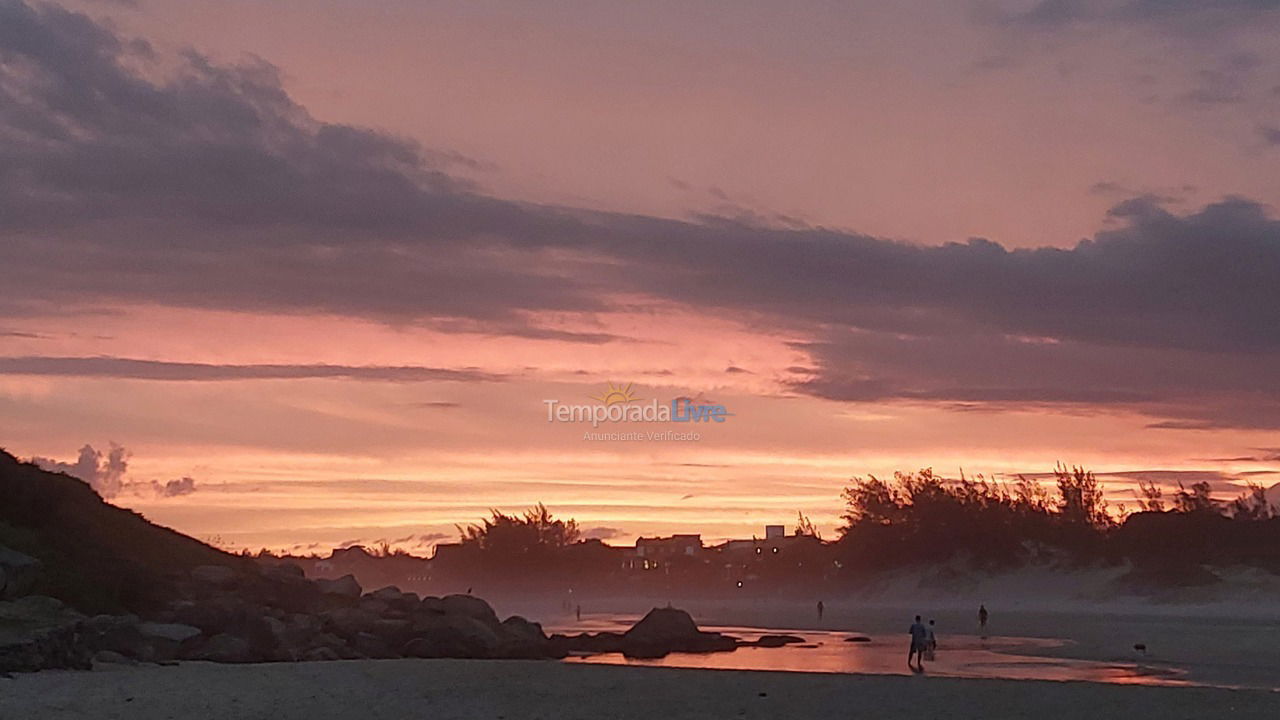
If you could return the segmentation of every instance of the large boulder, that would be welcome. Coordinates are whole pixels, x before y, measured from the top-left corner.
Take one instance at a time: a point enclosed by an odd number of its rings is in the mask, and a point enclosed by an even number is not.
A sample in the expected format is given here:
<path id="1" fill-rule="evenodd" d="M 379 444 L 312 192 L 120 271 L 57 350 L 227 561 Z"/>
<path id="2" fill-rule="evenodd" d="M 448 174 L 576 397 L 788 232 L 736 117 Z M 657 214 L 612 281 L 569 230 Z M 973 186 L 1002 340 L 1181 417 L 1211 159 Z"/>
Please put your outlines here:
<path id="1" fill-rule="evenodd" d="M 183 601 L 172 604 L 164 619 L 169 622 L 193 626 L 200 629 L 204 636 L 211 637 L 222 634 L 243 638 L 250 642 L 255 655 L 265 656 L 273 650 L 276 643 L 266 618 L 273 617 L 271 608 L 245 601 L 236 595 L 225 594 L 212 597 L 204 601 Z"/>
<path id="2" fill-rule="evenodd" d="M 330 633 L 321 633 L 312 638 L 310 647 L 305 652 L 303 657 L 307 658 L 313 655 L 317 649 L 325 650 L 325 656 L 330 654 L 337 659 L 356 659 L 361 657 L 345 640 Z"/>
<path id="3" fill-rule="evenodd" d="M 646 658 L 662 657 L 672 652 L 685 652 L 700 653 L 726 651 L 736 649 L 738 643 L 736 639 L 725 635 L 700 631 L 688 613 L 672 607 L 654 608 L 623 635 L 623 653 L 629 657 Z"/>
<path id="4" fill-rule="evenodd" d="M 363 656 L 374 659 L 386 659 L 399 656 L 392 648 L 392 644 L 383 638 L 369 633 L 358 633 L 352 640 L 351 647 Z"/>
<path id="5" fill-rule="evenodd" d="M 498 630 L 499 644 L 494 653 L 498 657 L 506 658 L 529 659 L 545 658 L 552 655 L 550 643 L 540 624 L 518 616 L 512 616 L 502 622 Z"/>
<path id="6" fill-rule="evenodd" d="M 446 615 L 454 615 L 472 618 L 481 622 L 490 628 L 495 629 L 500 625 L 496 614 L 490 605 L 482 599 L 471 595 L 453 594 L 442 598 L 441 605 Z"/>
<path id="7" fill-rule="evenodd" d="M 107 648 L 144 661 L 162 661 L 176 658 L 194 646 L 201 634 L 200 629 L 193 626 L 175 623 L 142 622 L 135 627 L 141 642 Z"/>
<path id="8" fill-rule="evenodd" d="M 429 615 L 442 615 L 446 614 L 446 607 L 443 599 L 435 596 L 427 596 L 422 598 L 417 608 L 417 611 Z"/>
<path id="9" fill-rule="evenodd" d="M 348 574 L 336 579 L 318 579 L 314 581 L 320 592 L 324 594 L 356 599 L 360 598 L 363 590 L 353 575 Z"/>
<path id="10" fill-rule="evenodd" d="M 40 596 L 27 596 L 13 601 L 0 601 L 0 672 L 27 671 L 55 668 L 89 669 L 91 660 L 91 652 L 83 640 L 80 629 L 83 616 L 66 607 L 56 599 Z"/>
<path id="11" fill-rule="evenodd" d="M 291 562 L 263 567 L 260 580 L 256 584 L 256 600 L 259 604 L 278 608 L 285 613 L 314 613 L 320 611 L 326 604 L 330 607 L 341 604 L 350 604 L 351 598 L 334 595 L 324 595 L 318 585 L 305 577 L 301 568 Z"/>
<path id="12" fill-rule="evenodd" d="M 411 592 L 403 592 L 394 586 L 387 586 L 366 595 L 361 600 L 361 606 L 370 608 L 381 607 L 380 615 L 390 611 L 400 614 L 406 614 L 416 610 L 421 606 L 418 596 Z"/>
<path id="13" fill-rule="evenodd" d="M 644 617 L 625 633 L 626 640 L 660 643 L 667 642 L 678 642 L 699 635 L 700 631 L 688 612 L 675 608 L 652 608 Z"/>
<path id="14" fill-rule="evenodd" d="M 338 635 L 349 638 L 359 633 L 374 633 L 382 618 L 378 615 L 362 608 L 339 608 L 320 614 L 326 628 Z"/>
<path id="15" fill-rule="evenodd" d="M 42 565 L 40 561 L 29 556 L 0 545 L 0 600 L 18 598 L 29 594 L 33 589 Z"/>
<path id="16" fill-rule="evenodd" d="M 421 616 L 416 618 L 412 630 L 414 637 L 403 646 L 402 654 L 410 657 L 427 658 L 487 658 L 493 656 L 501 643 L 496 631 L 477 618 L 455 614 L 439 616 Z"/>
<path id="17" fill-rule="evenodd" d="M 81 622 L 80 629 L 83 641 L 91 652 L 109 651 L 118 653 L 133 659 L 150 661 L 153 651 L 138 631 L 139 619 L 136 615 L 117 615 L 101 614 L 89 618 Z"/>

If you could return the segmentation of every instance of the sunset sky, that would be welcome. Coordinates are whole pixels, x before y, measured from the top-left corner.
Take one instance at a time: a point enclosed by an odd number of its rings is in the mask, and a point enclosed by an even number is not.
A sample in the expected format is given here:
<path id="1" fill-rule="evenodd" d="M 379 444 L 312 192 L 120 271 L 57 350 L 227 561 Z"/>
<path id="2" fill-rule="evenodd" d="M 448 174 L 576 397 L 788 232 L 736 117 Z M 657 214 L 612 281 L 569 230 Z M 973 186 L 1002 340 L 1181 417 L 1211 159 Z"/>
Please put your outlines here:
<path id="1" fill-rule="evenodd" d="M 1223 497 L 1280 478 L 1280 3 L 1267 0 L 1030 0 L 1022 2 L 676 2 L 245 0 L 0 2 L 0 446 L 81 475 L 117 503 L 221 546 L 311 551 L 380 540 L 420 553 L 493 507 L 514 511 L 540 501 L 610 543 L 658 533 L 700 532 L 708 539 L 749 536 L 805 512 L 831 537 L 849 477 L 931 466 L 943 475 L 1043 473 L 1060 461 L 1097 469 L 1116 503 L 1133 502 L 1132 481 L 1210 481 Z M 688 396 L 729 409 L 725 423 L 618 425 L 604 429 L 697 432 L 698 440 L 588 440 L 589 425 L 547 422 L 546 400 L 588 405 L 611 384 L 631 386 L 640 402 Z"/>

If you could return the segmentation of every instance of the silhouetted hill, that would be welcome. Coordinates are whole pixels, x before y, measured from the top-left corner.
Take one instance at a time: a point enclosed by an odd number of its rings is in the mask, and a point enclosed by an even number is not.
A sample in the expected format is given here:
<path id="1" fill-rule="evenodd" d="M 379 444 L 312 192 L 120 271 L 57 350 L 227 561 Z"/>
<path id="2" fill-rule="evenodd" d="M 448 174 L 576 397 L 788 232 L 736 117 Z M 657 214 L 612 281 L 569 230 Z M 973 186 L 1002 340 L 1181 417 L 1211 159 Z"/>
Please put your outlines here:
<path id="1" fill-rule="evenodd" d="M 54 597 L 86 613 L 145 611 L 174 596 L 174 582 L 198 565 L 220 565 L 241 568 L 251 561 L 219 550 L 170 529 L 153 524 L 139 514 L 108 504 L 83 481 L 60 473 L 47 472 L 0 449 L 0 544 L 39 559 L 44 566 L 33 592 Z"/>

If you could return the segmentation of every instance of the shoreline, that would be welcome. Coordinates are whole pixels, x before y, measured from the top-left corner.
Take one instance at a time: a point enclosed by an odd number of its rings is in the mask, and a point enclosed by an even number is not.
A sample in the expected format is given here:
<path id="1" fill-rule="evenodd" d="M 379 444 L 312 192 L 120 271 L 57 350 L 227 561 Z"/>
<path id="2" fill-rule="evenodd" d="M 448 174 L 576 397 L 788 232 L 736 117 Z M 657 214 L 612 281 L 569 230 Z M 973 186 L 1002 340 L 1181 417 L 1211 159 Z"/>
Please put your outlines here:
<path id="1" fill-rule="evenodd" d="M 669 718 L 743 717 L 750 718 L 946 717 L 951 718 L 1031 717 L 1043 720 L 1125 716 L 1131 718 L 1209 717 L 1272 718 L 1280 709 L 1280 692 L 1196 687 L 1160 687 L 1082 682 L 945 678 L 941 677 L 636 667 L 511 660 L 361 660 L 231 666 L 189 661 L 173 667 L 142 666 L 90 671 L 49 671 L 0 680 L 0 717 L 38 717 L 44 720 L 115 718 L 146 720 L 175 717 L 270 717 L 274 720 L 373 719 L 418 716 L 437 718 Z"/>
<path id="2" fill-rule="evenodd" d="M 1176 668 L 1191 685 L 1210 687 L 1280 689 L 1280 624 L 1262 613 L 1244 618 L 1163 614 L 1148 615 L 1053 611 L 1002 609 L 992 615 L 987 642 L 991 649 L 1012 655 L 1060 660 Z M 873 607 L 845 602 L 830 603 L 820 624 L 810 607 L 763 604 L 690 603 L 687 608 L 702 627 L 714 629 L 753 628 L 762 632 L 855 634 L 902 638 L 901 654 L 906 654 L 907 609 L 888 605 Z M 943 610 L 931 615 L 939 622 L 940 658 L 957 645 L 972 645 L 981 638 L 967 611 Z M 629 613 L 584 613 L 583 622 L 591 629 L 608 629 L 606 624 Z M 1043 643 L 1005 643 L 1002 638 L 1054 641 Z M 576 625 L 571 621 L 563 624 L 552 621 L 547 626 L 559 630 Z M 1132 645 L 1140 642 L 1149 646 L 1149 653 L 1138 653 Z"/>

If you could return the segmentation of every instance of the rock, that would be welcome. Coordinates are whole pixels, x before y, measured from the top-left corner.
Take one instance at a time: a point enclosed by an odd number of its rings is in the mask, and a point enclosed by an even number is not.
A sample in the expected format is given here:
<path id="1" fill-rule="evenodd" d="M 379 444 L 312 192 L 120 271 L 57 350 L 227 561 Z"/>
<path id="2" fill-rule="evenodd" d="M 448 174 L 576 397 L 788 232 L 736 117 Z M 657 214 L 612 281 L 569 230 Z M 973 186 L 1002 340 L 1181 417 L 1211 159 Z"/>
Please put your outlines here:
<path id="1" fill-rule="evenodd" d="M 433 615 L 442 615 L 446 613 L 445 603 L 443 599 L 435 596 L 425 596 L 421 600 L 417 609 L 421 612 Z"/>
<path id="2" fill-rule="evenodd" d="M 562 657 L 570 654 L 577 655 L 588 655 L 615 652 L 619 653 L 623 652 L 624 638 L 622 634 L 613 632 L 602 632 L 593 634 L 586 633 L 569 636 L 558 634 L 552 635 L 549 639 L 551 656 Z"/>
<path id="3" fill-rule="evenodd" d="M 752 646 L 766 648 L 776 648 L 791 644 L 797 644 L 804 643 L 805 639 L 799 636 L 780 634 L 766 634 L 755 640 L 757 641 L 741 643 L 742 646 Z"/>
<path id="4" fill-rule="evenodd" d="M 264 626 L 271 636 L 274 648 L 271 656 L 280 661 L 293 661 L 302 659 L 305 652 L 314 645 L 321 626 L 320 620 L 312 616 L 298 614 L 290 615 L 284 620 L 273 617 L 264 618 Z"/>
<path id="5" fill-rule="evenodd" d="M 67 617 L 82 618 L 80 614 L 66 607 L 64 603 L 56 598 L 39 595 L 29 595 L 13 600 L 9 605 L 23 613 L 29 613 L 33 615 L 58 615 Z"/>
<path id="6" fill-rule="evenodd" d="M 551 645 L 540 624 L 528 620 L 519 616 L 512 616 L 501 623 L 498 633 L 499 644 L 494 653 L 495 657 L 518 659 L 531 659 L 551 657 Z"/>
<path id="7" fill-rule="evenodd" d="M 389 602 L 397 600 L 403 597 L 404 593 L 396 586 L 386 586 L 370 593 L 366 596 Z"/>
<path id="8" fill-rule="evenodd" d="M 387 586 L 364 596 L 361 600 L 362 607 L 367 603 L 381 603 L 384 609 L 380 611 L 385 613 L 388 609 L 408 613 L 418 609 L 420 602 L 416 594 L 403 592 L 394 586 Z"/>
<path id="9" fill-rule="evenodd" d="M 192 601 L 178 601 L 170 604 L 169 619 L 173 622 L 197 627 L 205 634 L 210 636 L 230 631 L 241 622 L 244 613 L 244 606 L 238 599 L 229 597 L 217 597 L 198 602 Z"/>
<path id="10" fill-rule="evenodd" d="M 18 598 L 29 594 L 33 589 L 37 578 L 42 567 L 42 563 L 34 558 L 0 545 L 0 600 Z"/>
<path id="11" fill-rule="evenodd" d="M 136 626 L 140 621 L 139 617 L 131 614 L 125 615 L 100 614 L 86 619 L 81 626 L 85 632 L 97 635 L 104 635 L 124 629 L 136 630 Z"/>
<path id="12" fill-rule="evenodd" d="M 175 659 L 196 644 L 195 640 L 201 636 L 200 629 L 189 625 L 170 623 L 142 622 L 131 628 L 124 628 L 104 638 L 101 647 L 118 652 L 141 661 L 155 662 Z"/>
<path id="13" fill-rule="evenodd" d="M 90 651 L 111 651 L 137 660 L 150 661 L 154 659 L 155 650 L 137 629 L 140 622 L 136 615 L 103 615 L 95 616 L 82 622 L 81 629 L 85 642 Z"/>
<path id="14" fill-rule="evenodd" d="M 441 601 L 443 609 L 446 615 L 458 615 L 475 619 L 492 628 L 497 628 L 499 624 L 496 614 L 490 605 L 481 598 L 469 595 L 454 594 L 444 597 Z"/>
<path id="15" fill-rule="evenodd" d="M 361 632 L 374 634 L 377 624 L 381 619 L 379 615 L 361 608 L 340 608 L 320 614 L 325 626 L 337 634 L 350 638 Z"/>
<path id="16" fill-rule="evenodd" d="M 360 654 L 353 650 L 344 639 L 330 633 L 319 633 L 312 640 L 304 655 L 309 654 L 312 649 L 319 647 L 326 648 L 332 651 L 337 659 L 355 659 L 360 657 Z"/>
<path id="17" fill-rule="evenodd" d="M 685 652 L 698 653 L 726 651 L 736 649 L 739 641 L 728 636 L 700 631 L 687 612 L 674 608 L 669 607 L 653 609 L 623 636 L 623 653 L 629 657 L 646 658 L 662 657 L 672 652 Z"/>
<path id="18" fill-rule="evenodd" d="M 412 631 L 416 637 L 405 644 L 401 653 L 409 657 L 428 658 L 490 658 L 501 643 L 495 631 L 482 621 L 472 617 L 457 614 L 431 617 L 420 617 L 416 619 Z"/>
<path id="19" fill-rule="evenodd" d="M 650 642 L 675 642 L 698 635 L 700 631 L 688 612 L 674 608 L 652 608 L 644 617 L 625 633 L 626 639 Z"/>
<path id="20" fill-rule="evenodd" d="M 382 638 L 403 643 L 407 638 L 411 632 L 412 623 L 409 619 L 387 618 L 381 618 L 373 625 L 372 634 Z"/>
<path id="21" fill-rule="evenodd" d="M 378 659 L 385 659 L 399 656 L 392 650 L 391 644 L 382 638 L 368 633 L 358 633 L 353 639 L 351 648 L 367 658 Z"/>
<path id="22" fill-rule="evenodd" d="M 264 620 L 267 629 L 278 643 L 287 636 L 289 629 L 289 625 L 283 620 L 274 616 L 267 616 Z"/>
<path id="23" fill-rule="evenodd" d="M 386 601 L 366 595 L 360 598 L 358 606 L 362 610 L 373 613 L 380 616 L 391 610 L 391 605 Z"/>
<path id="24" fill-rule="evenodd" d="M 200 583 L 221 588 L 229 588 L 236 584 L 239 574 L 232 568 L 219 565 L 202 565 L 192 569 L 190 573 L 192 579 Z"/>
<path id="25" fill-rule="evenodd" d="M 144 638 L 167 641 L 180 644 L 201 635 L 201 629 L 192 626 L 176 623 L 166 623 L 144 622 L 137 625 L 138 631 Z"/>
<path id="26" fill-rule="evenodd" d="M 321 593 L 326 594 L 358 599 L 362 593 L 362 588 L 353 576 L 349 574 L 337 579 L 319 579 L 314 581 Z"/>
<path id="27" fill-rule="evenodd" d="M 242 638 L 226 634 L 220 634 L 212 637 L 200 644 L 194 650 L 188 654 L 186 659 L 195 660 L 202 660 L 223 663 L 239 663 L 250 662 L 255 659 L 252 655 L 249 642 Z"/>
<path id="28" fill-rule="evenodd" d="M 14 601 L 0 601 L 0 673 L 20 671 L 24 672 L 55 668 L 76 669 L 89 669 L 91 654 L 80 631 L 83 616 L 67 608 L 56 599 L 39 596 L 26 596 Z"/>
<path id="29" fill-rule="evenodd" d="M 843 640 L 846 642 L 863 643 L 867 643 L 871 642 L 871 638 L 864 636 L 855 636 L 847 637 Z"/>
<path id="30" fill-rule="evenodd" d="M 272 580 L 284 582 L 297 581 L 305 581 L 305 571 L 299 565 L 290 562 L 266 565 L 262 571 L 264 576 Z"/>
<path id="31" fill-rule="evenodd" d="M 305 652 L 301 659 L 314 662 L 325 661 L 334 661 L 342 659 L 340 655 L 332 649 L 328 647 L 320 646 L 311 649 Z"/>
<path id="32" fill-rule="evenodd" d="M 93 655 L 92 662 L 95 666 L 102 664 L 121 665 L 136 665 L 137 661 L 111 650 L 100 650 Z"/>

